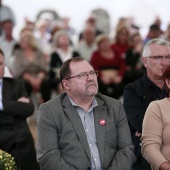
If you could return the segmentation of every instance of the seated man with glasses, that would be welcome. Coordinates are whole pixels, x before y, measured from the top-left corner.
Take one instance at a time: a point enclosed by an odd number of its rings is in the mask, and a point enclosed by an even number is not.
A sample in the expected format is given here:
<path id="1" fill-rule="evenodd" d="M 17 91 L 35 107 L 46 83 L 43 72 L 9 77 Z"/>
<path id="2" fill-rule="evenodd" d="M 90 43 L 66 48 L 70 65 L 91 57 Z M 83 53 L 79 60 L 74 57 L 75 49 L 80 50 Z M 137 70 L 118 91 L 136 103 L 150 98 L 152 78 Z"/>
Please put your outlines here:
<path id="1" fill-rule="evenodd" d="M 64 62 L 60 71 L 60 79 L 65 92 L 53 99 L 41 105 L 39 109 L 39 115 L 37 125 L 37 158 L 42 170 L 112 170 L 131 170 L 131 165 L 135 162 L 135 157 L 133 153 L 133 146 L 131 141 L 130 132 L 124 110 L 121 101 L 99 94 L 98 91 L 97 72 L 95 72 L 92 66 L 83 58 L 73 58 Z"/>
<path id="2" fill-rule="evenodd" d="M 165 66 L 170 65 L 170 45 L 167 41 L 160 39 L 155 38 L 151 40 L 144 46 L 142 58 L 143 63 L 146 69 L 146 75 L 145 75 L 141 78 L 135 82 L 127 85 L 124 90 L 124 105 L 131 131 L 132 139 L 132 141 L 135 147 L 135 154 L 137 158 L 137 160 L 133 166 L 132 170 L 151 170 L 150 166 L 144 158 L 142 157 L 141 152 L 141 143 L 140 139 L 142 134 L 142 125 L 145 112 L 149 104 L 153 101 L 162 99 L 168 96 L 168 94 L 165 88 L 164 83 L 162 76 Z M 160 165 L 160 170 L 162 170 L 161 167 Z"/>

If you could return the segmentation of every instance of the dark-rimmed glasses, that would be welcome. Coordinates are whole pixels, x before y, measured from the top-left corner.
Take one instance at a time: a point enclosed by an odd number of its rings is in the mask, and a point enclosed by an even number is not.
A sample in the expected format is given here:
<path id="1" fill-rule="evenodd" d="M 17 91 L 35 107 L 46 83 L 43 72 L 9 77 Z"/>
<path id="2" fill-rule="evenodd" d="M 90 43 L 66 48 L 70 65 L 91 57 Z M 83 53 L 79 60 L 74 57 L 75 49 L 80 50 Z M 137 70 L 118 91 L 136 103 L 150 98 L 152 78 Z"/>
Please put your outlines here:
<path id="1" fill-rule="evenodd" d="M 155 60 L 156 61 L 162 61 L 164 59 L 169 62 L 170 62 L 170 55 L 166 55 L 168 56 L 152 56 L 148 57 L 151 58 Z"/>
<path id="2" fill-rule="evenodd" d="M 90 74 L 93 78 L 94 77 L 98 76 L 98 72 L 93 70 L 89 72 L 83 72 L 77 75 L 69 77 L 64 80 L 66 80 L 77 77 L 77 78 L 82 79 L 86 79 Z"/>

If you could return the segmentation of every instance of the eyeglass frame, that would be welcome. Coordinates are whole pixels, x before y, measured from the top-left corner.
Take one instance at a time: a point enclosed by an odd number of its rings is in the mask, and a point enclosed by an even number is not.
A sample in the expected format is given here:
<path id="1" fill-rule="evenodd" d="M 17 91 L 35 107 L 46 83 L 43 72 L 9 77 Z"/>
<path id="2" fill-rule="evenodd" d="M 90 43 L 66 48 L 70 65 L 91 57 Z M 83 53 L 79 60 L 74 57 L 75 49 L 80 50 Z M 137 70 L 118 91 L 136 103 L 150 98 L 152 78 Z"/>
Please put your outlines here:
<path id="1" fill-rule="evenodd" d="M 97 77 L 98 76 L 98 72 L 93 70 L 89 71 L 91 72 L 83 72 L 77 75 L 66 78 L 65 80 L 69 80 L 69 79 L 77 77 L 80 78 L 84 76 L 87 76 L 84 78 L 88 78 L 86 77 L 90 75 L 92 76 L 96 76 Z M 95 73 L 94 75 L 92 74 Z M 83 76 L 83 74 L 84 74 L 84 75 Z"/>
<path id="2" fill-rule="evenodd" d="M 164 56 L 159 55 L 157 56 L 150 56 L 147 58 L 151 58 L 157 61 L 164 59 L 163 58 L 167 60 L 167 59 L 170 60 L 170 55 Z"/>

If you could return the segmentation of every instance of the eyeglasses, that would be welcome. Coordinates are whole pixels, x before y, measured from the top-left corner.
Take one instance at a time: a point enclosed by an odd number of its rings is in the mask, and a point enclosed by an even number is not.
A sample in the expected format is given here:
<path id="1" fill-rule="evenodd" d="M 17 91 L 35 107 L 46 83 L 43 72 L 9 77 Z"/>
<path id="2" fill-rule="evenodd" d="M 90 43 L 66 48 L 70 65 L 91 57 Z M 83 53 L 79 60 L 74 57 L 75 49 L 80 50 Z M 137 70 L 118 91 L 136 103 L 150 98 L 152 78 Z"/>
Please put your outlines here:
<path id="1" fill-rule="evenodd" d="M 66 78 L 66 80 L 77 77 L 80 79 L 86 79 L 87 77 L 87 76 L 91 75 L 93 77 L 97 77 L 98 76 L 98 72 L 93 70 L 89 72 L 83 72 L 77 75 L 70 77 Z"/>
<path id="2" fill-rule="evenodd" d="M 164 59 L 169 62 L 170 62 L 170 55 L 166 55 L 168 56 L 152 56 L 148 57 L 151 58 L 155 60 L 156 61 L 162 61 Z"/>

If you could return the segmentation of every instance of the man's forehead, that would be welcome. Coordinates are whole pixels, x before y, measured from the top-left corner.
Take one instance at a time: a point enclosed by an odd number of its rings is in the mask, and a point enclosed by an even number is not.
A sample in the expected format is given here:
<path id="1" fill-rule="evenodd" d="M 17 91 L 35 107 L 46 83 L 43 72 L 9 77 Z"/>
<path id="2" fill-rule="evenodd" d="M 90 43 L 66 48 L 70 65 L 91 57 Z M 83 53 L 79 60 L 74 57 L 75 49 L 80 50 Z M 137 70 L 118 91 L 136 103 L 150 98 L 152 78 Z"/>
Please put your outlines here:
<path id="1" fill-rule="evenodd" d="M 76 71 L 74 72 L 78 71 L 82 72 L 87 71 L 87 69 L 93 70 L 92 66 L 86 61 L 85 60 L 83 61 L 75 62 L 71 62 L 70 65 L 71 71 Z"/>
<path id="2" fill-rule="evenodd" d="M 150 45 L 151 53 L 152 54 L 160 54 L 158 53 L 163 54 L 170 54 L 170 48 L 166 45 L 152 44 Z"/>
<path id="3" fill-rule="evenodd" d="M 168 48 L 167 45 L 164 44 L 164 45 L 163 44 L 156 44 L 155 42 L 154 44 L 150 44 L 149 46 L 150 46 L 151 49 L 154 49 L 157 50 L 157 48 Z M 156 48 L 156 49 L 155 49 Z"/>

